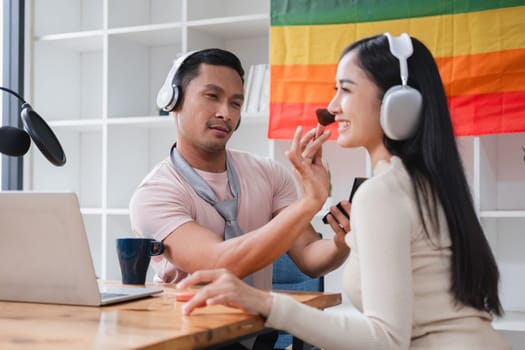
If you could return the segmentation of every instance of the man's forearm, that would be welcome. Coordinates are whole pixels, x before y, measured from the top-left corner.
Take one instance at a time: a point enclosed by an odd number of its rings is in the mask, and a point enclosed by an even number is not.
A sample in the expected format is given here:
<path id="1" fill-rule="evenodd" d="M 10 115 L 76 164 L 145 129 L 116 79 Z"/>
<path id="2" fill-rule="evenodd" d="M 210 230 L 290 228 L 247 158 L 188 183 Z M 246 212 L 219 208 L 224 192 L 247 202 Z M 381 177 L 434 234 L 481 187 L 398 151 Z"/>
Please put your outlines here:
<path id="1" fill-rule="evenodd" d="M 338 268 L 347 258 L 350 252 L 350 248 L 346 244 L 338 242 L 333 239 L 322 239 L 310 243 L 305 247 L 303 260 L 301 269 L 306 274 L 312 277 L 318 277 L 326 274 Z"/>

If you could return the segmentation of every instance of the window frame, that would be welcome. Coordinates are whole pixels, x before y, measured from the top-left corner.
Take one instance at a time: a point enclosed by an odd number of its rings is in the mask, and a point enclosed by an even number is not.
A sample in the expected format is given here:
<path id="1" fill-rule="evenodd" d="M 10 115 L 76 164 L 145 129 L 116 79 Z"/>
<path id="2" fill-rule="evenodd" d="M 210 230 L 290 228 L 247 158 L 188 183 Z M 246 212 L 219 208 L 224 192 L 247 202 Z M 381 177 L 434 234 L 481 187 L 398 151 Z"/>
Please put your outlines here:
<path id="1" fill-rule="evenodd" d="M 2 86 L 17 92 L 23 97 L 24 81 L 24 35 L 25 15 L 24 17 L 25 4 L 25 0 L 3 0 L 3 68 Z M 11 157 L 2 155 L 2 190 L 22 190 L 23 186 L 23 157 Z M 3 121 L 2 125 L 21 127 L 20 112 L 21 102 L 7 93 L 3 93 L 2 99 L 3 103 L 2 109 Z"/>

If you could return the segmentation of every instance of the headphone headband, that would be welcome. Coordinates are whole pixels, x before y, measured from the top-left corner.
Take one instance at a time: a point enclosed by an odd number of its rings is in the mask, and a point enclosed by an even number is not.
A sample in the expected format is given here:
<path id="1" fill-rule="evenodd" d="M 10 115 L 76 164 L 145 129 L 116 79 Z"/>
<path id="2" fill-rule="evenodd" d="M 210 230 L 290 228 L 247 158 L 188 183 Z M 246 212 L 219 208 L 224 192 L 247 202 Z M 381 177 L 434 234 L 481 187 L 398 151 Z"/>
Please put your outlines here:
<path id="1" fill-rule="evenodd" d="M 173 64 L 166 78 L 164 83 L 161 87 L 157 95 L 157 99 L 156 100 L 158 108 L 168 112 L 172 111 L 178 103 L 180 98 L 180 88 L 175 83 L 175 78 L 178 71 L 187 59 L 187 58 L 191 56 L 198 51 L 190 51 L 183 54 L 176 59 L 175 59 Z"/>
<path id="2" fill-rule="evenodd" d="M 407 60 L 413 53 L 413 47 L 411 38 L 406 32 L 397 37 L 393 37 L 390 33 L 385 33 L 391 54 L 399 60 L 400 69 L 401 85 L 395 85 L 386 91 L 382 101 L 380 120 L 381 126 L 386 136 L 394 140 L 406 140 L 412 136 L 419 122 L 422 106 L 422 96 L 418 91 L 408 85 L 408 67 Z"/>
<path id="3" fill-rule="evenodd" d="M 394 56 L 399 60 L 402 85 L 407 85 L 408 77 L 408 71 L 407 60 L 413 53 L 413 49 L 412 42 L 409 35 L 406 33 L 402 33 L 399 37 L 394 37 L 388 32 L 384 34 L 388 40 L 390 50 L 393 56 Z"/>

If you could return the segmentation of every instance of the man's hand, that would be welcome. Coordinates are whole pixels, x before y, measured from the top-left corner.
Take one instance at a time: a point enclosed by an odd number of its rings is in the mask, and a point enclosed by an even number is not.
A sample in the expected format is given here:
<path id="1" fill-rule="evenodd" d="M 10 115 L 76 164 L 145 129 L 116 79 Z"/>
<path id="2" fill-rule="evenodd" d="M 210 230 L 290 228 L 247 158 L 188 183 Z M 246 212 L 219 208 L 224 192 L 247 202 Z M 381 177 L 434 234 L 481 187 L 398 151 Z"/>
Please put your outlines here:
<path id="1" fill-rule="evenodd" d="M 303 197 L 307 197 L 316 203 L 319 203 L 319 208 L 322 206 L 328 195 L 329 180 L 327 171 L 322 162 L 322 145 L 330 136 L 330 131 L 325 131 L 316 137 L 316 130 L 312 129 L 303 135 L 302 127 L 299 126 L 295 133 L 290 150 L 286 152 L 286 154 L 295 171 L 296 177 L 300 184 L 302 189 Z"/>

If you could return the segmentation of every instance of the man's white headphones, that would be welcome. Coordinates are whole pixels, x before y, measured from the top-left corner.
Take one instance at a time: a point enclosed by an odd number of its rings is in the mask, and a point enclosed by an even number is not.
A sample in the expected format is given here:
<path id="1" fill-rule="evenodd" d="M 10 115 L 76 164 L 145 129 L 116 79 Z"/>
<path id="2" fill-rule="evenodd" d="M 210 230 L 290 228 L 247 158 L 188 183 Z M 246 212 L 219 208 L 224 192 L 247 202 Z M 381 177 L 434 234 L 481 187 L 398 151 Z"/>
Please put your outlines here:
<path id="1" fill-rule="evenodd" d="M 164 83 L 158 92 L 156 101 L 158 107 L 167 112 L 171 112 L 179 105 L 182 98 L 182 93 L 181 87 L 176 84 L 175 79 L 177 73 L 180 68 L 187 58 L 197 51 L 190 51 L 177 58 L 174 62 L 172 67 L 169 72 Z"/>
<path id="2" fill-rule="evenodd" d="M 398 37 L 394 37 L 389 33 L 383 34 L 387 37 L 391 53 L 399 60 L 402 85 L 397 85 L 390 88 L 386 91 L 382 100 L 380 115 L 380 123 L 383 130 L 387 137 L 394 140 L 405 140 L 411 137 L 415 131 L 420 118 L 422 106 L 422 97 L 419 91 L 407 85 L 408 75 L 407 58 L 411 56 L 413 52 L 412 42 L 410 36 L 405 32 Z"/>

